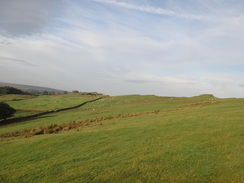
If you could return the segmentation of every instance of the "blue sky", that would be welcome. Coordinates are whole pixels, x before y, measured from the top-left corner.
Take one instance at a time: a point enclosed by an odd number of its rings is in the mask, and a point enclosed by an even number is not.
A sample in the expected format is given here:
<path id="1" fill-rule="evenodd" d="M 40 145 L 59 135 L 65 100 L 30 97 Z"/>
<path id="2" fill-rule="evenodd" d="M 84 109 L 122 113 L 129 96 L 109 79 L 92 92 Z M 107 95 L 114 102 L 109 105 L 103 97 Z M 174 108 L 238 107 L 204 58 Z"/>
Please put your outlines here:
<path id="1" fill-rule="evenodd" d="M 111 95 L 140 94 L 153 94 L 163 96 L 194 96 L 207 93 L 220 97 L 244 97 L 244 1 L 240 0 L 126 0 L 83 0 L 79 1 L 73 0 L 0 0 L 0 81 L 14 83 L 43 86 L 66 90 L 95 91 Z"/>

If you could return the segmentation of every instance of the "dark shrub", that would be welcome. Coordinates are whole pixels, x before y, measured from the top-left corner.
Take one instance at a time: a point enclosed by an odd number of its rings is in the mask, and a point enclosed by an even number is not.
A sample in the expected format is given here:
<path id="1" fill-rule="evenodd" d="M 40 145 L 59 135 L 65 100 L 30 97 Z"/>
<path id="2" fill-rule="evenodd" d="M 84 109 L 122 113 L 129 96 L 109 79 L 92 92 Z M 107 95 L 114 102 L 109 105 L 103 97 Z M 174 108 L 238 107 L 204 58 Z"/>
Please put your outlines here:
<path id="1" fill-rule="evenodd" d="M 2 119 L 6 120 L 7 118 L 12 116 L 16 111 L 15 109 L 11 107 L 7 104 L 2 102 L 0 102 L 0 119 Z"/>

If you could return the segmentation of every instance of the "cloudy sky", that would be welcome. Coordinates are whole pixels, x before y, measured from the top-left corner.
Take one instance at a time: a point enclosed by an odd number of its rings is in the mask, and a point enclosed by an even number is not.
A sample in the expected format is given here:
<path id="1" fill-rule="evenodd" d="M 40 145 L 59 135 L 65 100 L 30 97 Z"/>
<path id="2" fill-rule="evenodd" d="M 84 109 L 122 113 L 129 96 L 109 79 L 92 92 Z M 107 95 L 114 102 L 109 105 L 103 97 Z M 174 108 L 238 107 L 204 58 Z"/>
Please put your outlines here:
<path id="1" fill-rule="evenodd" d="M 220 97 L 244 97 L 244 0 L 238 0 L 109 0 L 0 0 L 0 81 L 5 82 L 50 87 L 64 90 L 95 91 L 111 95 L 140 94 L 153 94 L 163 96 L 194 96 L 207 93 Z"/>

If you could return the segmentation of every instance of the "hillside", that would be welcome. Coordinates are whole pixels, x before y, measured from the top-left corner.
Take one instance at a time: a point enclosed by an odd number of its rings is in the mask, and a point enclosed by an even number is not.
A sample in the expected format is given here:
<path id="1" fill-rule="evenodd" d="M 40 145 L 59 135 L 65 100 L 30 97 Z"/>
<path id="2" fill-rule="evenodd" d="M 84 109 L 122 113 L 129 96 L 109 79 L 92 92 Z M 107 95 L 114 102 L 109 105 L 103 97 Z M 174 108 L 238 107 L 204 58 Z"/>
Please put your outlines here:
<path id="1" fill-rule="evenodd" d="M 244 99 L 219 99 L 211 95 L 203 95 L 189 98 L 165 97 L 133 95 L 111 97 L 105 96 L 101 99 L 71 110 L 58 112 L 0 127 L 1 140 L 0 147 L 0 182 L 119 182 L 123 183 L 128 182 L 214 182 L 227 183 L 231 182 L 240 183 L 244 180 L 243 172 L 244 164 L 243 148 L 244 140 L 243 136 L 244 106 Z M 37 97 L 32 98 L 14 95 L 0 99 L 21 110 L 31 110 L 36 108 L 40 110 L 51 109 L 57 109 L 63 106 L 68 107 L 93 99 L 95 96 L 83 96 L 79 94 L 70 94 L 57 96 Z"/>
<path id="2" fill-rule="evenodd" d="M 64 90 L 60 90 L 46 87 L 34 86 L 28 85 L 16 84 L 8 83 L 0 82 L 0 87 L 8 86 L 16 88 L 21 90 L 25 92 L 41 92 L 45 91 L 50 92 L 60 93 L 64 93 Z"/>

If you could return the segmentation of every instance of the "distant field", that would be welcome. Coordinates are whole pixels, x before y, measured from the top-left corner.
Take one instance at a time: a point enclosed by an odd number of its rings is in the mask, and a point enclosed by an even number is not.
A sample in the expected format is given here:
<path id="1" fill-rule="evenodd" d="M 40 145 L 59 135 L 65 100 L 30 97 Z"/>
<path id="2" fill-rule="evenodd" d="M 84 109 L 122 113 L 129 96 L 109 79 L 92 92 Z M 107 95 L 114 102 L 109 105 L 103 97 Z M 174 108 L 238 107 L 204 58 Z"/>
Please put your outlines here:
<path id="1" fill-rule="evenodd" d="M 55 110 L 59 109 L 73 106 L 78 105 L 90 99 L 96 97 L 82 95 L 76 94 L 68 94 L 66 95 L 53 95 L 49 96 L 45 95 L 36 97 L 35 96 L 21 95 L 16 95 L 0 96 L 0 101 L 3 101 L 7 103 L 11 106 L 16 109 L 35 110 Z"/>
<path id="2" fill-rule="evenodd" d="M 4 102 L 9 104 L 12 107 L 18 110 L 14 117 L 20 117 L 24 116 L 52 110 L 56 110 L 69 107 L 75 106 L 80 104 L 84 102 L 98 97 L 82 95 L 78 94 L 68 94 L 66 95 L 53 95 L 49 96 L 45 95 L 41 96 L 37 96 L 37 97 L 29 95 L 10 95 L 0 96 L 0 102 Z"/>
<path id="3" fill-rule="evenodd" d="M 32 119 L 29 123 L 29 121 L 14 125 L 8 126 L 10 127 L 0 128 L 0 134 L 2 133 L 14 131 L 19 130 L 23 130 L 27 128 L 32 128 L 40 126 L 46 126 L 52 124 L 61 124 L 67 122 L 74 121 L 78 121 L 92 118 L 112 116 L 116 115 L 127 114 L 142 112 L 162 110 L 178 110 L 178 108 L 188 108 L 201 107 L 201 102 L 216 103 L 220 100 L 214 98 L 213 96 L 206 95 L 193 98 L 181 98 L 163 97 L 159 97 L 151 95 L 146 96 L 134 95 L 125 96 L 107 97 L 106 96 L 102 99 L 93 103 L 89 103 L 81 108 L 63 112 L 58 114 L 56 113 L 44 116 L 40 118 Z M 63 100 L 71 98 L 71 101 L 64 106 L 62 107 L 68 107 L 76 105 L 78 103 L 72 103 L 72 101 L 76 101 L 77 93 L 76 95 L 70 94 L 72 95 L 63 95 L 63 97 L 59 97 L 60 100 Z M 90 100 L 95 98 L 84 96 L 77 95 L 86 101 Z M 34 105 L 35 107 L 35 102 L 31 103 L 32 98 L 31 100 L 26 100 L 33 106 L 28 108 L 32 110 Z M 17 106 L 11 105 L 12 99 L 7 103 L 14 107 L 18 109 Z M 46 100 L 41 102 L 46 104 L 51 103 Z M 41 100 L 42 96 L 34 99 L 37 100 Z M 52 102 L 52 97 L 44 97 L 45 99 L 49 98 Z M 78 97 L 80 103 L 85 101 L 80 99 Z M 22 103 L 23 101 L 15 101 L 16 105 L 18 102 Z M 12 97 L 11 95 L 7 97 Z M 22 109 L 27 109 L 23 107 Z M 197 106 L 190 106 L 195 105 Z"/>
<path id="4" fill-rule="evenodd" d="M 244 182 L 244 99 L 219 99 L 209 95 L 187 98 L 180 98 L 149 96 L 132 95 L 126 96 L 107 97 L 79 108 L 52 114 L 33 119 L 23 122 L 0 127 L 0 134 L 45 126 L 53 124 L 61 125 L 68 122 L 78 123 L 82 121 L 87 120 L 87 124 L 67 131 L 62 131 L 56 134 L 48 134 L 33 136 L 29 138 L 17 137 L 1 138 L 0 149 L 0 182 L 124 182 L 220 182 L 227 183 L 231 182 L 238 183 Z M 12 106 L 25 110 L 27 106 L 32 109 L 38 106 L 40 110 L 58 109 L 62 106 L 76 105 L 91 99 L 76 95 L 67 95 L 55 97 L 26 98 L 22 100 L 16 100 L 13 96 L 1 97 L 0 100 L 4 100 Z M 92 121 L 87 119 L 101 119 Z"/>

